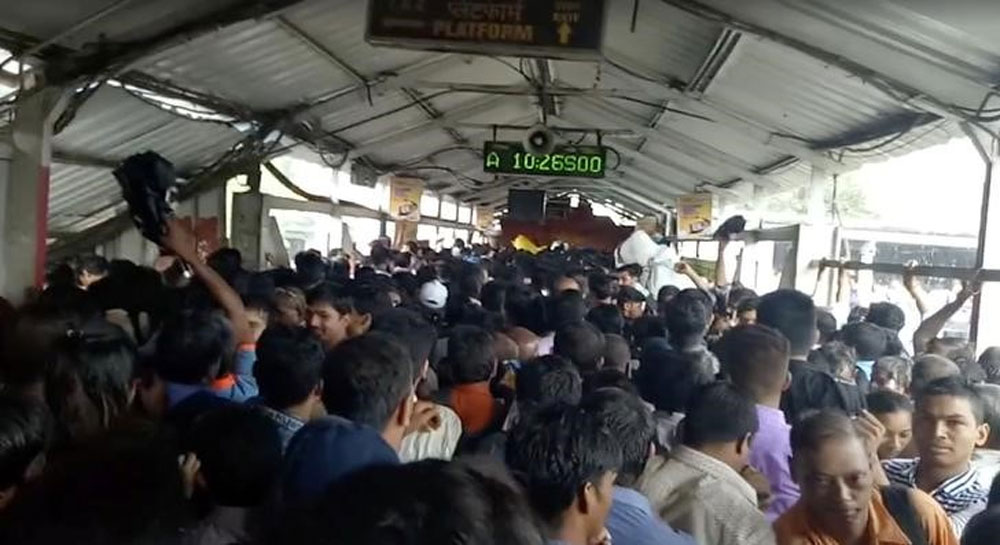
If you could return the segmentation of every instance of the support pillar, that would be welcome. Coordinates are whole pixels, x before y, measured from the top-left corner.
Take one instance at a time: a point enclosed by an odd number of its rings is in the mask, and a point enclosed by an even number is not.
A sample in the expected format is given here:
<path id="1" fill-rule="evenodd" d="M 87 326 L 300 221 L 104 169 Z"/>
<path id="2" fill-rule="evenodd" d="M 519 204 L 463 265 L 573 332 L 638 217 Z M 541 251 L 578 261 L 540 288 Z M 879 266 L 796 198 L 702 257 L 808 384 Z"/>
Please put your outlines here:
<path id="1" fill-rule="evenodd" d="M 260 169 L 258 164 L 246 173 L 250 191 L 245 193 L 238 193 L 233 195 L 231 241 L 232 247 L 238 250 L 242 255 L 243 266 L 249 270 L 259 270 L 263 261 L 263 234 L 265 223 L 264 197 L 260 191 Z"/>
<path id="2" fill-rule="evenodd" d="M 24 300 L 27 287 L 41 288 L 44 284 L 47 254 L 48 214 L 52 130 L 54 122 L 64 108 L 68 95 L 63 88 L 50 87 L 28 92 L 17 101 L 13 123 L 9 161 L 0 161 L 0 182 L 3 198 L 2 229 L 0 236 L 0 293 L 15 305 Z"/>

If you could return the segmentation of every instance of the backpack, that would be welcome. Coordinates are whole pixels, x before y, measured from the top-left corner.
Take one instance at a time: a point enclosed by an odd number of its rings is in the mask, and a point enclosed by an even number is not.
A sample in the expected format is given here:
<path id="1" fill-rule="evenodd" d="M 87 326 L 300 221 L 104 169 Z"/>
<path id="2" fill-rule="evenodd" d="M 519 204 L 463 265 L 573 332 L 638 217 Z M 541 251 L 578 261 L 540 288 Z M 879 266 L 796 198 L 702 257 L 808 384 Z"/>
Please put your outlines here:
<path id="1" fill-rule="evenodd" d="M 920 518 L 913 505 L 910 488 L 893 485 L 881 489 L 882 496 L 886 507 L 892 517 L 913 545 L 929 545 L 929 540 L 920 522 Z"/>

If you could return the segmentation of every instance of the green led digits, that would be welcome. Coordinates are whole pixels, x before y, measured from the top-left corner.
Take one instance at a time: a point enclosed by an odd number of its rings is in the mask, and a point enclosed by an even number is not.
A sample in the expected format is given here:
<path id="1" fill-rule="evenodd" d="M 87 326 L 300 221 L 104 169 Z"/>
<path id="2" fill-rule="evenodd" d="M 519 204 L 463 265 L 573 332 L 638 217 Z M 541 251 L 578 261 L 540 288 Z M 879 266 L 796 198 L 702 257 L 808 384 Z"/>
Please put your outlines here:
<path id="1" fill-rule="evenodd" d="M 484 171 L 489 173 L 547 176 L 603 178 L 605 174 L 606 148 L 595 146 L 557 146 L 553 153 L 544 155 L 534 155 L 526 152 L 520 143 L 512 142 L 486 142 L 484 149 Z"/>

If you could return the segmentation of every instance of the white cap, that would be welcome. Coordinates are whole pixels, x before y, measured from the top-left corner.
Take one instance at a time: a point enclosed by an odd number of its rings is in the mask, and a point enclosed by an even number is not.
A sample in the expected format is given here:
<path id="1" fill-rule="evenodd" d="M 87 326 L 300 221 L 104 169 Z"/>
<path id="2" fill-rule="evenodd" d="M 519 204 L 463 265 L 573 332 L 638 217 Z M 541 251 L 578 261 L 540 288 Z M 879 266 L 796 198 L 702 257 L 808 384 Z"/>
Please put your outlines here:
<path id="1" fill-rule="evenodd" d="M 436 279 L 426 282 L 421 286 L 419 294 L 420 303 L 429 308 L 437 310 L 444 308 L 448 297 L 448 289 L 443 283 Z"/>

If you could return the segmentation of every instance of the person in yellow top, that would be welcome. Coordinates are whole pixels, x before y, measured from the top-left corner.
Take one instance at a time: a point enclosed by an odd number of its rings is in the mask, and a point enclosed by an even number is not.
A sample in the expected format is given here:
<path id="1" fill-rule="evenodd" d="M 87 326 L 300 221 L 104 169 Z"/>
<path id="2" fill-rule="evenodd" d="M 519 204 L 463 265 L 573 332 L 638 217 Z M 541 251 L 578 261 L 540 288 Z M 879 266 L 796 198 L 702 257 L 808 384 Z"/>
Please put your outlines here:
<path id="1" fill-rule="evenodd" d="M 891 487 L 880 488 L 876 486 L 876 462 L 868 445 L 869 440 L 850 418 L 837 411 L 823 411 L 807 417 L 794 426 L 791 434 L 793 473 L 801 488 L 801 499 L 773 524 L 778 545 L 959 545 L 945 511 L 929 496 L 921 490 Z"/>

